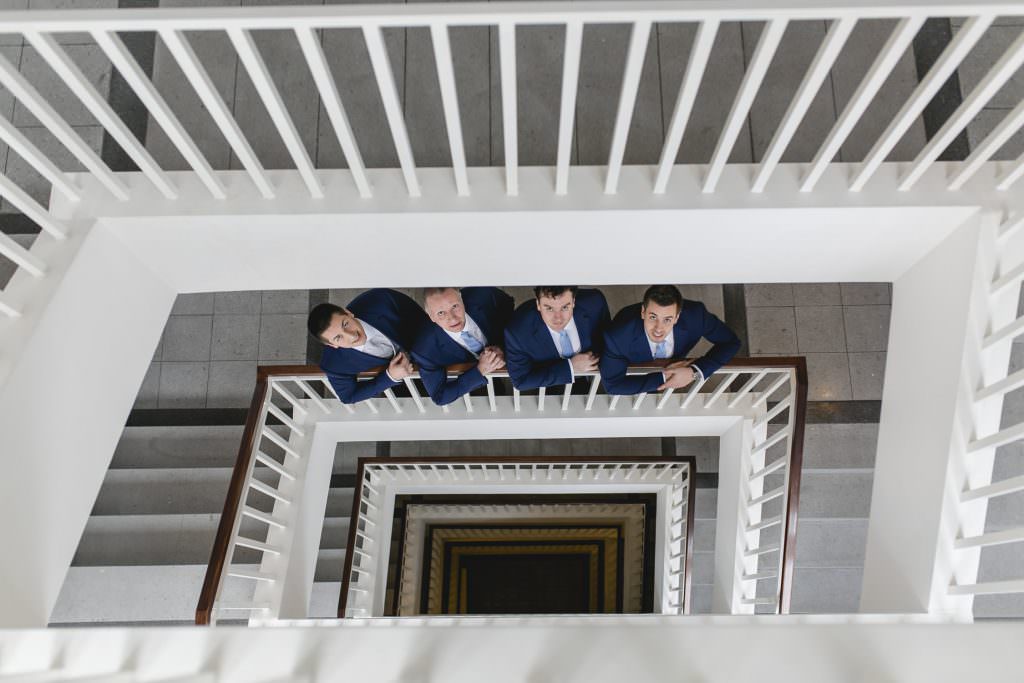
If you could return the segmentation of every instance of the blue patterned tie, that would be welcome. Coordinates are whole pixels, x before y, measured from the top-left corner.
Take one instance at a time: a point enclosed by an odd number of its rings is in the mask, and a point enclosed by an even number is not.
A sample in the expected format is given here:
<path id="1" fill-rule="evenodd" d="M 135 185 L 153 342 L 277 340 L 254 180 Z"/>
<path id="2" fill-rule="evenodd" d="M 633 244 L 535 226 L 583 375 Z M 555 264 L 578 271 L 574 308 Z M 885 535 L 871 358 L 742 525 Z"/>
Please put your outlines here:
<path id="1" fill-rule="evenodd" d="M 559 334 L 559 338 L 560 354 L 562 358 L 568 358 L 573 357 L 574 353 L 571 341 L 567 331 L 563 329 Z"/>
<path id="2" fill-rule="evenodd" d="M 662 359 L 667 358 L 666 345 L 666 341 L 662 341 L 657 343 L 654 354 L 654 359 Z"/>
<path id="3" fill-rule="evenodd" d="M 477 354 L 484 348 L 484 345 L 474 337 L 469 332 L 465 330 L 461 332 L 461 338 L 466 346 L 472 353 Z"/>

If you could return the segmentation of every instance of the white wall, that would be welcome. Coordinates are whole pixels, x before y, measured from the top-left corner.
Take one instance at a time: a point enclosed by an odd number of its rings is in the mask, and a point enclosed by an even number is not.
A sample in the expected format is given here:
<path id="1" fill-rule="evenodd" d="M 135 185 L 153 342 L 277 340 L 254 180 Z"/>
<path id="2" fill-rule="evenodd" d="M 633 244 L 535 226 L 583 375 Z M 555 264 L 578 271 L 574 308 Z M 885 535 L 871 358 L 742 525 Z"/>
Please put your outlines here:
<path id="1" fill-rule="evenodd" d="M 176 294 L 174 289 L 128 253 L 113 232 L 95 229 L 86 236 L 72 264 L 64 271 L 48 275 L 60 283 L 45 309 L 39 312 L 26 336 L 24 349 L 0 390 L 0 427 L 3 471 L 0 480 L 0 515 L 4 520 L 0 568 L 0 627 L 39 626 L 46 624 L 118 440 Z"/>
<path id="2" fill-rule="evenodd" d="M 132 251 L 181 291 L 402 286 L 425 286 L 444 278 L 462 285 L 530 285 L 556 272 L 560 279 L 585 283 L 893 281 L 978 210 L 978 196 L 945 192 L 931 177 L 912 192 L 880 191 L 853 193 L 845 191 L 846 167 L 832 167 L 815 193 L 798 192 L 799 166 L 779 167 L 775 191 L 757 195 L 749 191 L 750 166 L 730 165 L 716 194 L 688 191 L 695 168 L 679 167 L 667 195 L 651 195 L 652 167 L 626 166 L 618 195 L 605 195 L 602 168 L 574 167 L 568 196 L 558 197 L 551 190 L 552 168 L 520 168 L 520 195 L 507 197 L 502 168 L 470 168 L 471 197 L 461 198 L 454 193 L 449 169 L 417 169 L 424 186 L 424 197 L 408 198 L 399 169 L 372 170 L 375 199 L 356 198 L 347 171 L 320 171 L 328 196 L 312 201 L 295 172 L 273 172 L 280 196 L 272 200 L 259 199 L 243 171 L 220 174 L 236 193 L 231 200 L 215 200 L 186 173 L 173 174 L 185 197 L 173 203 L 156 196 L 149 182 L 134 176 L 132 202 L 115 202 L 98 190 L 80 205 L 61 205 L 70 215 L 106 216 L 102 224 L 118 233 Z"/>
<path id="3" fill-rule="evenodd" d="M 0 675 L 43 670 L 58 662 L 72 677 L 115 671 L 131 666 L 138 681 L 171 680 L 205 671 L 224 683 L 277 680 L 353 681 L 568 683 L 687 681 L 734 683 L 741 681 L 783 681 L 815 683 L 826 681 L 925 681 L 935 683 L 974 681 L 1020 681 L 1019 645 L 1024 638 L 1024 626 L 1012 623 L 940 625 L 914 622 L 904 617 L 725 617 L 593 616 L 589 617 L 420 619 L 324 622 L 317 627 L 238 628 L 224 627 L 63 629 L 29 632 L 0 632 Z"/>
<path id="4" fill-rule="evenodd" d="M 988 287 L 994 276 L 996 256 L 993 238 L 997 225 L 994 216 L 986 215 L 970 220 L 894 283 L 886 373 L 874 475 L 861 604 L 861 612 L 941 612 L 971 616 L 971 598 L 948 598 L 945 590 L 954 578 L 972 583 L 977 571 L 976 553 L 973 566 L 951 548 L 955 537 L 980 532 L 985 520 L 982 507 L 968 520 L 957 503 L 968 471 L 976 477 L 986 476 L 977 469 L 986 465 L 980 454 L 967 455 L 965 449 L 982 414 L 973 408 L 973 390 L 981 384 L 980 341 L 989 325 L 1000 326 L 999 321 L 989 319 Z M 985 407 L 998 426 L 1000 402 Z M 991 457 L 986 466 L 991 477 Z"/>

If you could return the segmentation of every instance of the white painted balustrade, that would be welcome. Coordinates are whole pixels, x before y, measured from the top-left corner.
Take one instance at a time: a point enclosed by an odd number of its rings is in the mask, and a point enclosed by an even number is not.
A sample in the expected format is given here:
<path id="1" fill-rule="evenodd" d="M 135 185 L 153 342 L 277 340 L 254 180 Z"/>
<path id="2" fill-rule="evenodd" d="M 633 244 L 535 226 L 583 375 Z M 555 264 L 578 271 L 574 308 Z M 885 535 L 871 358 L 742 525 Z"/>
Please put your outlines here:
<path id="1" fill-rule="evenodd" d="M 1021 287 L 1024 280 L 1024 215 L 1015 215 L 1006 218 L 992 237 L 990 246 L 994 255 L 995 272 L 983 296 L 982 308 L 987 320 L 987 331 L 977 350 L 981 372 L 979 382 L 973 393 L 973 431 L 965 446 L 962 466 L 965 485 L 959 496 L 957 511 L 958 526 L 953 541 L 953 581 L 948 589 L 949 596 L 967 596 L 1024 593 L 1024 567 L 1018 564 L 1016 576 L 999 580 L 978 581 L 982 549 L 1000 545 L 1024 543 L 1024 518 L 1015 519 L 1009 527 L 986 531 L 988 507 L 991 501 L 1024 492 L 1024 476 L 1005 476 L 994 479 L 997 457 L 1005 463 L 1019 462 L 1024 444 L 1024 415 L 1003 410 L 1005 398 L 1024 388 L 1024 370 L 1009 371 L 1014 340 L 1024 334 L 1024 316 L 1018 315 Z M 1020 470 L 1013 466 L 1000 469 Z"/>
<path id="2" fill-rule="evenodd" d="M 570 156 L 582 45 L 586 31 L 609 24 L 630 26 L 630 37 L 603 179 L 604 194 L 617 195 L 646 51 L 652 31 L 664 24 L 692 24 L 697 28 L 657 165 L 650 168 L 646 188 L 653 203 L 661 193 L 698 195 L 717 192 L 741 128 L 774 65 L 773 59 L 789 28 L 802 21 L 830 21 L 830 27 L 777 127 L 766 152 L 747 180 L 749 192 L 768 193 L 793 184 L 795 176 L 779 172 L 781 165 L 796 169 L 795 180 L 803 192 L 813 192 L 927 18 L 961 17 L 967 21 L 900 108 L 862 162 L 853 165 L 845 190 L 859 192 L 892 184 L 891 174 L 879 173 L 893 148 L 955 69 L 986 40 L 985 30 L 999 17 L 1024 15 L 1021 3 L 1007 0 L 972 3 L 944 0 L 925 5 L 856 0 L 843 5 L 828 2 L 794 3 L 781 0 L 752 4 L 734 0 L 709 4 L 687 0 L 664 0 L 617 5 L 602 2 L 504 3 L 155 9 L 12 11 L 0 15 L 0 34 L 22 35 L 97 121 L 138 166 L 139 173 L 113 172 L 15 66 L 0 57 L 0 81 L 85 168 L 87 173 L 71 178 L 48 154 L 23 137 L 9 121 L 0 121 L 0 138 L 74 205 L 98 193 L 117 204 L 135 199 L 143 187 L 127 180 L 141 175 L 173 214 L 173 202 L 189 198 L 194 185 L 216 200 L 248 199 L 250 186 L 266 201 L 280 196 L 283 176 L 271 177 L 210 78 L 210 69 L 190 46 L 190 32 L 215 32 L 226 35 L 266 110 L 311 201 L 323 200 L 330 178 L 315 167 L 272 72 L 259 51 L 257 37 L 265 31 L 293 32 L 347 164 L 345 187 L 333 185 L 329 193 L 345 193 L 353 201 L 380 196 L 365 165 L 346 110 L 349 94 L 340 90 L 316 33 L 321 30 L 356 29 L 362 33 L 408 197 L 420 197 L 425 191 L 383 40 L 385 28 L 427 28 L 430 33 L 450 152 L 452 187 L 461 199 L 473 196 L 458 104 L 459 81 L 454 68 L 449 33 L 458 27 L 487 26 L 497 30 L 506 195 L 520 194 L 517 103 L 521 80 L 515 49 L 517 32 L 537 25 L 565 27 L 564 61 L 550 66 L 562 82 L 551 195 L 571 193 Z M 1024 124 L 1024 103 L 1016 106 L 964 162 L 937 165 L 934 161 L 1024 63 L 1023 36 L 1003 50 L 987 74 L 908 167 L 897 169 L 898 190 L 909 191 L 926 176 L 939 177 L 949 190 L 964 193 L 1008 192 L 1024 174 L 1024 156 L 1012 162 L 989 161 Z M 708 63 L 715 58 L 715 38 L 723 24 L 736 21 L 766 22 L 730 108 L 719 113 L 724 123 L 710 161 L 678 174 L 676 162 Z M 820 88 L 858 23 L 878 19 L 896 20 L 888 41 L 873 60 L 860 65 L 864 76 L 808 167 L 781 163 Z M 56 39 L 64 32 L 90 33 L 192 170 L 184 174 L 164 170 L 133 135 Z M 142 71 L 119 37 L 123 32 L 152 32 L 169 51 L 245 171 L 214 169 L 174 107 Z M 6 177 L 0 176 L 0 195 L 58 240 L 69 230 L 64 221 Z M 31 260 L 17 245 L 1 240 L 0 254 L 34 277 L 44 277 L 45 264 Z M 0 313 L 17 318 L 31 297 L 17 287 L 0 294 Z M 233 180 L 240 172 L 250 184 Z"/>
<path id="3" fill-rule="evenodd" d="M 421 394 L 417 375 L 405 381 L 406 397 L 388 389 L 384 396 L 349 405 L 340 402 L 317 367 L 263 367 L 197 612 L 198 623 L 235 618 L 259 620 L 306 616 L 333 457 L 338 441 L 500 438 L 510 439 L 614 436 L 723 435 L 722 470 L 719 476 L 719 557 L 715 558 L 724 588 L 717 609 L 725 613 L 788 612 L 806 397 L 806 369 L 802 358 L 738 359 L 707 379 L 677 393 L 669 389 L 656 396 L 610 396 L 599 392 L 600 376 L 581 373 L 575 380 L 588 390 L 574 395 L 569 384 L 550 397 L 544 389 L 533 395 L 499 393 L 494 383 L 508 380 L 503 371 L 490 376 L 486 391 L 441 408 Z M 346 559 L 352 569 L 346 616 L 381 616 L 385 588 L 376 581 L 388 571 L 379 535 L 390 538 L 395 486 L 513 487 L 520 492 L 554 486 L 576 491 L 608 485 L 665 491 L 669 503 L 658 531 L 663 564 L 656 577 L 656 612 L 677 613 L 688 609 L 683 578 L 690 532 L 686 522 L 694 479 L 686 464 L 675 461 L 589 460 L 583 456 L 557 463 L 504 461 L 496 459 L 375 463 L 360 474 L 356 496 L 357 517 Z M 227 580 L 250 583 L 252 598 L 235 604 L 221 600 Z M 655 367 L 632 367 L 629 374 L 645 374 Z M 466 368 L 449 368 L 453 375 Z"/>

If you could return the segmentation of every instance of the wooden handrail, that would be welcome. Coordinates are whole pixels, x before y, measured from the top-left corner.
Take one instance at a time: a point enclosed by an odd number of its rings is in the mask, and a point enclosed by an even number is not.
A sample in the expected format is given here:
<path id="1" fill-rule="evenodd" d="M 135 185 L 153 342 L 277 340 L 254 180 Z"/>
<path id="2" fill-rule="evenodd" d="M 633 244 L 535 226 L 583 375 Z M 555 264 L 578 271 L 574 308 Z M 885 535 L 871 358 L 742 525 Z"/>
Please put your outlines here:
<path id="1" fill-rule="evenodd" d="M 232 532 L 244 489 L 246 476 L 255 453 L 255 445 L 260 429 L 258 423 L 271 381 L 275 377 L 325 378 L 323 370 L 318 365 L 288 365 L 284 366 L 258 366 L 257 378 L 242 437 L 196 611 L 196 623 L 202 625 L 210 624 L 214 604 L 225 566 Z M 789 484 L 782 545 L 783 560 L 780 581 L 780 613 L 789 613 L 791 599 L 804 436 L 807 407 L 807 371 L 805 358 L 798 356 L 778 357 L 735 358 L 721 367 L 726 370 L 746 368 L 793 369 L 796 373 L 796 390 L 789 470 Z M 630 367 L 629 371 L 636 373 L 655 371 L 677 360 L 661 359 Z M 688 502 L 688 523 L 687 556 L 692 556 L 692 524 L 693 500 Z M 689 609 L 691 585 L 689 561 L 687 565 L 684 605 Z M 458 374 L 474 367 L 472 362 L 447 367 L 449 373 Z M 358 374 L 362 378 L 371 378 L 384 371 L 385 365 Z M 351 572 L 351 553 L 346 553 L 345 580 Z M 338 614 L 343 614 L 347 590 L 342 590 Z M 361 499 L 361 486 L 355 491 L 354 510 L 358 509 Z M 522 456 L 526 461 L 539 462 L 559 461 Z M 355 527 L 349 529 L 349 548 L 354 542 Z M 356 480 L 362 482 L 362 463 Z M 402 458 L 387 459 L 393 463 L 403 462 Z M 695 495 L 695 485 L 690 487 L 690 497 Z M 612 458 L 617 461 L 628 461 L 628 458 Z M 602 461 L 599 456 L 590 461 Z M 568 460 L 578 462 L 579 457 Z M 515 459 L 503 459 L 511 463 Z"/>
<path id="2" fill-rule="evenodd" d="M 597 456 L 582 458 L 575 456 L 510 456 L 492 457 L 457 456 L 433 458 L 426 458 L 416 456 L 370 457 L 358 459 L 355 494 L 349 526 L 348 549 L 354 546 L 359 517 L 366 466 L 377 464 L 402 464 L 479 463 L 483 461 L 495 465 L 520 463 L 543 464 L 613 462 L 617 463 L 640 462 L 680 462 L 688 464 L 687 533 L 682 584 L 684 588 L 684 614 L 690 613 L 693 560 L 693 529 L 697 467 L 695 456 Z M 338 609 L 338 618 L 344 618 L 351 579 L 353 553 L 346 551 Z"/>
<path id="3" fill-rule="evenodd" d="M 792 591 L 792 582 L 795 564 L 799 498 L 802 472 L 803 448 L 807 406 L 808 380 L 806 361 L 805 357 L 795 357 L 796 386 L 793 421 L 793 431 L 790 437 L 790 454 L 787 503 L 783 530 L 782 567 L 779 589 L 779 610 L 781 614 L 788 614 L 790 610 Z"/>
<path id="4" fill-rule="evenodd" d="M 213 607 L 226 563 L 233 528 L 242 497 L 246 478 L 255 450 L 255 444 L 260 428 L 259 422 L 269 385 L 268 375 L 275 373 L 265 372 L 269 368 L 261 367 L 257 374 L 257 380 L 247 416 L 242 438 L 219 523 L 196 611 L 196 625 L 210 625 Z"/>
<path id="5" fill-rule="evenodd" d="M 694 551 L 694 531 L 697 478 L 696 456 L 684 456 L 690 463 L 690 479 L 687 493 L 686 536 L 685 561 L 683 581 L 683 600 L 684 614 L 691 615 L 692 595 L 693 557 Z"/>

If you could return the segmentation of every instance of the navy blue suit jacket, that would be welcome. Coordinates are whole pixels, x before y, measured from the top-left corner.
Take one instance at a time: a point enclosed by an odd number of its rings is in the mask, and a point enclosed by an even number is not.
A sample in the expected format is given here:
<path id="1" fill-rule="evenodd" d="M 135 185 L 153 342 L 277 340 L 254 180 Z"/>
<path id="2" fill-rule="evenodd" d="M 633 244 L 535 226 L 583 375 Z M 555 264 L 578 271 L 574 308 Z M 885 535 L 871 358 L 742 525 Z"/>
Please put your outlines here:
<path id="1" fill-rule="evenodd" d="M 505 332 L 506 364 L 514 386 L 520 390 L 566 384 L 572 382 L 572 374 L 569 362 L 561 357 L 552 337 L 537 308 L 535 298 L 519 306 Z M 605 296 L 597 289 L 579 289 L 576 294 L 573 316 L 580 339 L 581 352 L 588 351 L 600 353 L 603 346 L 603 332 L 611 320 Z"/>
<path id="2" fill-rule="evenodd" d="M 422 308 L 406 295 L 391 289 L 378 288 L 368 290 L 353 299 L 347 308 L 359 319 L 371 325 L 385 335 L 401 350 L 410 350 L 422 327 L 430 323 Z M 355 403 L 374 396 L 399 383 L 391 381 L 386 372 L 381 372 L 373 379 L 360 382 L 356 379 L 359 373 L 388 364 L 389 360 L 351 349 L 324 347 L 320 365 L 343 403 Z"/>
<path id="3" fill-rule="evenodd" d="M 629 395 L 655 391 L 664 382 L 662 372 L 655 372 L 644 375 L 626 376 L 628 365 L 651 361 L 653 357 L 640 314 L 641 304 L 632 304 L 618 313 L 604 336 L 605 348 L 600 363 L 601 376 L 608 393 Z M 684 299 L 681 315 L 673 329 L 673 359 L 683 359 L 702 337 L 715 344 L 707 354 L 693 363 L 707 378 L 733 357 L 740 348 L 740 339 L 701 303 Z"/>
<path id="4" fill-rule="evenodd" d="M 486 378 L 475 366 L 458 377 L 448 380 L 446 366 L 475 361 L 475 357 L 453 339 L 439 326 L 431 321 L 422 331 L 412 348 L 412 354 L 427 392 L 437 405 L 449 404 L 470 391 L 486 384 Z M 467 287 L 460 289 L 465 311 L 481 329 L 487 340 L 487 345 L 502 346 L 504 329 L 513 310 L 514 301 L 511 296 L 496 287 Z"/>

